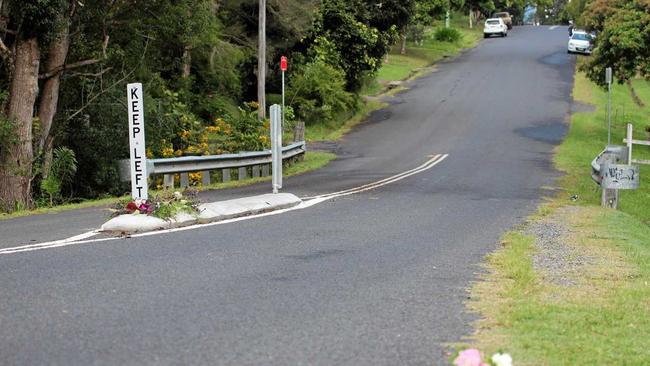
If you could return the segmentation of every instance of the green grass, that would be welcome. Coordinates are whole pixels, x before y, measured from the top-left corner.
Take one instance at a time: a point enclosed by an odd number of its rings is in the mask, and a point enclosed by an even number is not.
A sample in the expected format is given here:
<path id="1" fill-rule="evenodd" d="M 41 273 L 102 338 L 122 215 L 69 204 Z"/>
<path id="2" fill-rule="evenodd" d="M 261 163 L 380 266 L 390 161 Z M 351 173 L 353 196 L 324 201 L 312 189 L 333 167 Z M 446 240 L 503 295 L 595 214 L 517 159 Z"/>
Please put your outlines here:
<path id="1" fill-rule="evenodd" d="M 335 140 L 339 139 L 356 125 L 361 122 L 371 114 L 374 111 L 386 106 L 386 104 L 374 99 L 369 99 L 364 101 L 359 111 L 349 118 L 340 120 L 340 122 L 328 124 L 317 124 L 307 126 L 305 132 L 305 140 L 310 141 Z"/>
<path id="2" fill-rule="evenodd" d="M 558 168 L 567 174 L 562 180 L 562 185 L 567 191 L 567 195 L 578 194 L 580 198 L 577 203 L 588 204 L 600 204 L 600 191 L 590 177 L 590 162 L 603 150 L 607 143 L 607 92 L 587 80 L 583 73 L 577 73 L 573 97 L 579 102 L 593 105 L 597 111 L 574 114 L 568 136 L 558 149 L 555 160 Z M 633 102 L 628 86 L 615 84 L 613 88 L 612 99 L 612 143 L 622 145 L 626 132 L 626 123 L 634 123 L 634 138 L 643 140 L 647 138 L 645 128 L 650 125 L 650 106 L 640 107 Z M 640 166 L 640 190 L 622 190 L 620 194 L 619 209 L 630 214 L 650 225 L 650 166 Z M 633 81 L 633 85 L 640 99 L 650 104 L 650 82 L 639 79 Z M 633 150 L 633 158 L 650 159 L 650 148 L 636 145 Z"/>
<path id="3" fill-rule="evenodd" d="M 463 36 L 461 40 L 452 43 L 436 41 L 433 37 L 436 28 L 444 25 L 440 22 L 425 32 L 424 40 L 422 45 L 417 45 L 412 42 L 407 42 L 406 55 L 400 54 L 400 45 L 396 45 L 391 51 L 387 58 L 387 62 L 382 65 L 377 75 L 378 82 L 370 85 L 366 91 L 370 95 L 376 95 L 382 91 L 382 85 L 386 84 L 391 81 L 398 81 L 407 79 L 414 76 L 418 76 L 420 71 L 426 72 L 427 67 L 444 58 L 455 55 L 464 49 L 474 47 L 482 37 L 480 26 L 469 29 L 465 21 L 467 17 L 455 15 L 452 19 L 451 25 L 460 31 Z"/>
<path id="4" fill-rule="evenodd" d="M 650 365 L 650 252 L 650 228 L 628 214 L 589 206 L 568 220 L 572 225 L 583 229 L 573 238 L 576 250 L 590 254 L 591 263 L 585 266 L 576 286 L 566 288 L 545 284 L 532 267 L 532 239 L 516 232 L 507 234 L 503 241 L 503 248 L 488 258 L 488 266 L 492 273 L 474 287 L 471 293 L 475 299 L 471 306 L 485 317 L 479 323 L 479 329 L 475 345 L 487 354 L 502 350 L 511 353 L 517 365 Z"/>
<path id="5" fill-rule="evenodd" d="M 481 314 L 482 319 L 477 322 L 477 333 L 470 343 L 487 354 L 500 350 L 512 353 L 516 365 L 650 365 L 650 225 L 650 168 L 641 167 L 641 189 L 621 192 L 618 211 L 599 207 L 600 193 L 590 177 L 590 162 L 607 144 L 606 110 L 607 94 L 578 72 L 574 89 L 574 100 L 595 106 L 595 111 L 574 114 L 567 138 L 557 149 L 555 159 L 557 166 L 567 174 L 560 181 L 562 192 L 545 203 L 530 220 L 555 220 L 571 229 L 571 234 L 563 240 L 573 252 L 572 256 L 586 255 L 588 259 L 576 273 L 567 274 L 575 283 L 571 286 L 561 286 L 545 281 L 545 271 L 533 269 L 532 257 L 536 252 L 532 239 L 519 231 L 505 234 L 501 248 L 488 257 L 486 266 L 490 273 L 471 288 L 472 299 L 468 306 Z M 613 127 L 613 142 L 621 145 L 627 121 L 635 124 L 635 139 L 646 139 L 644 129 L 650 122 L 650 109 L 634 104 L 627 85 L 615 85 L 613 89 L 613 110 L 619 112 Z M 650 83 L 644 80 L 634 80 L 633 85 L 640 99 L 646 103 L 650 101 Z M 639 147 L 634 154 L 635 158 L 648 158 L 648 148 Z M 576 193 L 580 197 L 575 203 L 568 203 L 567 197 Z M 578 207 L 566 208 L 572 204 Z"/>
<path id="6" fill-rule="evenodd" d="M 84 208 L 95 207 L 109 206 L 128 199 L 128 195 L 119 197 L 111 197 L 94 200 L 88 200 L 80 203 L 68 204 L 64 204 L 52 207 L 44 207 L 31 210 L 22 210 L 10 213 L 0 213 L 0 221 L 2 220 L 39 214 L 52 214 L 65 211 Z M 287 167 L 284 170 L 284 176 L 294 176 L 318 169 L 326 165 L 331 161 L 336 158 L 335 154 L 323 152 L 314 152 L 308 151 L 305 155 L 304 160 Z M 214 190 L 241 187 L 261 182 L 270 181 L 272 177 L 261 177 L 241 181 L 235 180 L 223 183 L 216 183 L 209 186 L 200 186 L 194 187 L 200 190 Z M 157 190 L 151 190 L 151 194 L 156 194 Z"/>

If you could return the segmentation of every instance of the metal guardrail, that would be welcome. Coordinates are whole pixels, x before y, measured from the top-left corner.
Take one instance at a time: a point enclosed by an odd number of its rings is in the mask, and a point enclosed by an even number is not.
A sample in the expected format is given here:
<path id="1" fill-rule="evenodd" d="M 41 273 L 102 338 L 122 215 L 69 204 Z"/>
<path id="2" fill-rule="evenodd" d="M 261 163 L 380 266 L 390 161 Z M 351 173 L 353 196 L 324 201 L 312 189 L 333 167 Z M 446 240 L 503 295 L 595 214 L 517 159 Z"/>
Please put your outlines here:
<path id="1" fill-rule="evenodd" d="M 147 171 L 151 174 L 163 174 L 166 187 L 173 186 L 173 174 L 181 173 L 181 186 L 188 186 L 187 174 L 194 172 L 203 172 L 203 184 L 210 184 L 210 178 L 209 171 L 223 169 L 223 181 L 230 181 L 230 169 L 239 168 L 239 180 L 247 177 L 246 167 L 253 167 L 253 176 L 268 176 L 268 166 L 271 162 L 271 150 L 252 152 L 244 152 L 237 154 L 230 154 L 199 156 L 191 156 L 172 158 L 151 159 L 147 160 Z M 299 156 L 306 152 L 306 141 L 301 141 L 293 143 L 282 148 L 282 159 L 284 160 Z M 130 163 L 127 159 L 119 161 L 119 170 L 122 181 L 130 181 Z"/>
<path id="2" fill-rule="evenodd" d="M 622 146 L 610 145 L 605 148 L 600 154 L 593 159 L 591 163 L 592 171 L 592 178 L 599 186 L 602 180 L 602 175 L 601 168 L 602 164 L 609 163 L 613 164 L 618 163 L 627 163 L 628 149 L 626 146 Z"/>

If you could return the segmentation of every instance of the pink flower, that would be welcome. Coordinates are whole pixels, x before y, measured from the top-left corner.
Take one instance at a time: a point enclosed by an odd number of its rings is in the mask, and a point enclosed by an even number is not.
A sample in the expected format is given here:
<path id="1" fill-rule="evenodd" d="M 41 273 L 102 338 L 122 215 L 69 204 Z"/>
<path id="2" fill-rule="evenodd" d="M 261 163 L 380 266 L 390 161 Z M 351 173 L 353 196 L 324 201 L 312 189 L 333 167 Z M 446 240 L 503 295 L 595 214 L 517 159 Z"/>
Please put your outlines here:
<path id="1" fill-rule="evenodd" d="M 476 349 L 466 349 L 468 350 L 461 351 L 456 359 L 454 360 L 453 364 L 457 366 L 483 366 L 487 364 L 481 362 L 481 357 L 480 352 Z"/>

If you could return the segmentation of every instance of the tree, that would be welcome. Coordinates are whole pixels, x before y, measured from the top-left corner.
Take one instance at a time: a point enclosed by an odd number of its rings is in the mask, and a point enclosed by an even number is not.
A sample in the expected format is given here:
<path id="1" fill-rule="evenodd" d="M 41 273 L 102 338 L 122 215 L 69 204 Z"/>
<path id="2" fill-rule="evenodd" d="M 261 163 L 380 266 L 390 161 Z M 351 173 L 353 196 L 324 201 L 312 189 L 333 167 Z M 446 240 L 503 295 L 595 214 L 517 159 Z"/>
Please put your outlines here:
<path id="1" fill-rule="evenodd" d="M 587 28 L 598 32 L 593 55 L 583 67 L 590 79 L 600 85 L 605 85 L 605 69 L 610 66 L 618 82 L 622 83 L 639 75 L 648 78 L 650 74 L 650 2 L 643 0 L 597 0 L 587 5 L 585 10 L 583 21 Z"/>
<path id="2" fill-rule="evenodd" d="M 0 147 L 0 209 L 9 210 L 19 207 L 31 207 L 32 169 L 34 154 L 32 143 L 33 137 L 33 117 L 39 89 L 38 80 L 42 45 L 48 43 L 51 35 L 57 28 L 57 21 L 60 15 L 65 9 L 66 2 L 58 0 L 22 0 L 24 1 L 9 1 L 7 25 L 14 37 L 0 40 L 0 52 L 2 56 L 6 79 L 10 84 L 7 98 L 3 107 L 4 118 L 15 126 L 15 138 L 9 145 Z M 11 46 L 7 46 L 8 41 Z"/>

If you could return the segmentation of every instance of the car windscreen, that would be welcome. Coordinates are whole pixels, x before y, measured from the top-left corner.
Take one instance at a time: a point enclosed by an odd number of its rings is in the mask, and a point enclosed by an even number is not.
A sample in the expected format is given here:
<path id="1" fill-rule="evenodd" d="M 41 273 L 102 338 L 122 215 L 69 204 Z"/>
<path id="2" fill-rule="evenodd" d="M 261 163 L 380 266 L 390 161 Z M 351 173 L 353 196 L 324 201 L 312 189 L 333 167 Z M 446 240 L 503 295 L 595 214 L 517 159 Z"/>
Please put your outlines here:
<path id="1" fill-rule="evenodd" d="M 490 25 L 498 25 L 499 23 L 499 21 L 497 20 L 488 20 L 486 23 Z"/>
<path id="2" fill-rule="evenodd" d="M 577 40 L 589 41 L 591 40 L 591 36 L 581 33 L 574 33 L 572 37 L 572 39 Z"/>

